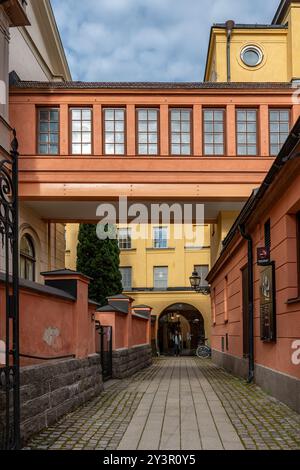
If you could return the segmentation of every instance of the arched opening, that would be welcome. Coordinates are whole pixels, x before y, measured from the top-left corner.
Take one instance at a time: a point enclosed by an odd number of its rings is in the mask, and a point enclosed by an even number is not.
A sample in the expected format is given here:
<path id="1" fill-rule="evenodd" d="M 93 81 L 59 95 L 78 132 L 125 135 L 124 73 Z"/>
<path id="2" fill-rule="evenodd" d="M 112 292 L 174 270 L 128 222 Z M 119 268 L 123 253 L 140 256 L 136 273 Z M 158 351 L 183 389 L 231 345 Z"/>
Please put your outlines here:
<path id="1" fill-rule="evenodd" d="M 166 308 L 159 317 L 158 330 L 158 345 L 160 354 L 169 355 L 173 354 L 174 345 L 173 341 L 173 337 L 176 331 L 180 333 L 182 341 L 181 355 L 193 355 L 199 343 L 200 339 L 205 337 L 204 319 L 200 311 L 191 305 L 183 303 L 177 303 Z"/>
<path id="2" fill-rule="evenodd" d="M 21 238 L 20 247 L 20 277 L 27 280 L 35 281 L 35 272 L 36 260 L 35 249 L 33 240 L 31 236 L 26 234 Z"/>

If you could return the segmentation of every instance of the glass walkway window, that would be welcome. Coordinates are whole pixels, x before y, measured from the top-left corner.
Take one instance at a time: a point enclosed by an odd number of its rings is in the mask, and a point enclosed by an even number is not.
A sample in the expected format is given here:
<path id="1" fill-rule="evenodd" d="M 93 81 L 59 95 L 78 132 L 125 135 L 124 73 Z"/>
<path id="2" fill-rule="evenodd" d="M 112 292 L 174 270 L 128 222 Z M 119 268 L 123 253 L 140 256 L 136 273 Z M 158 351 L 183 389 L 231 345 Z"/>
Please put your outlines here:
<path id="1" fill-rule="evenodd" d="M 224 123 L 225 109 L 203 109 L 204 131 L 204 155 L 224 155 L 225 151 L 225 140 Z"/>
<path id="2" fill-rule="evenodd" d="M 58 108 L 38 108 L 38 153 L 42 155 L 57 155 L 59 152 L 59 112 Z"/>
<path id="3" fill-rule="evenodd" d="M 290 128 L 290 109 L 269 109 L 270 133 L 270 155 L 276 156 L 279 152 L 287 138 L 289 134 Z"/>
<path id="4" fill-rule="evenodd" d="M 72 153 L 74 155 L 90 155 L 92 152 L 92 110 L 88 108 L 72 108 L 71 111 L 71 131 Z"/>
<path id="5" fill-rule="evenodd" d="M 168 228 L 166 227 L 155 227 L 153 230 L 153 247 L 159 249 L 163 249 L 168 247 Z"/>
<path id="6" fill-rule="evenodd" d="M 150 108 L 148 109 L 138 109 L 137 112 L 138 130 L 137 128 L 138 136 L 138 155 L 158 155 L 158 123 L 159 111 L 156 109 Z"/>
<path id="7" fill-rule="evenodd" d="M 132 247 L 132 241 L 131 232 L 131 228 L 119 228 L 118 233 L 118 237 L 120 251 L 121 250 L 131 249 Z"/>
<path id="8" fill-rule="evenodd" d="M 111 108 L 109 109 L 104 109 L 104 153 L 107 155 L 125 155 L 125 109 L 115 108 Z"/>
<path id="9" fill-rule="evenodd" d="M 154 288 L 157 289 L 167 289 L 168 287 L 168 267 L 154 267 Z"/>
<path id="10" fill-rule="evenodd" d="M 120 270 L 122 277 L 122 286 L 124 291 L 128 291 L 132 290 L 132 268 L 130 267 L 121 267 Z"/>
<path id="11" fill-rule="evenodd" d="M 238 109 L 236 114 L 237 118 L 237 154 L 241 156 L 257 156 L 257 109 Z"/>
<path id="12" fill-rule="evenodd" d="M 191 117 L 192 109 L 172 109 L 170 113 L 171 125 L 171 155 L 191 155 Z"/>

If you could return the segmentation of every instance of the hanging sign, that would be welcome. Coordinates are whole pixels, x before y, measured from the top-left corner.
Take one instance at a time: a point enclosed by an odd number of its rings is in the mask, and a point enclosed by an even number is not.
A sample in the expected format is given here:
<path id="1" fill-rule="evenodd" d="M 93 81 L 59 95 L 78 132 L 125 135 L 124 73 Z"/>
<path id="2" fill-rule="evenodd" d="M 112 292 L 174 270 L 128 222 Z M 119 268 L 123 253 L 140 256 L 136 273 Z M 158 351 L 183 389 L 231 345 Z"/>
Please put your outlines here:
<path id="1" fill-rule="evenodd" d="M 260 247 L 258 248 L 257 249 L 257 264 L 260 266 L 265 266 L 270 264 L 270 252 L 269 248 L 265 247 Z"/>
<path id="2" fill-rule="evenodd" d="M 260 314 L 261 332 L 260 336 L 262 341 L 271 342 L 276 341 L 276 301 L 275 278 L 275 265 L 276 264 L 272 263 L 267 266 L 263 267 L 260 274 Z"/>

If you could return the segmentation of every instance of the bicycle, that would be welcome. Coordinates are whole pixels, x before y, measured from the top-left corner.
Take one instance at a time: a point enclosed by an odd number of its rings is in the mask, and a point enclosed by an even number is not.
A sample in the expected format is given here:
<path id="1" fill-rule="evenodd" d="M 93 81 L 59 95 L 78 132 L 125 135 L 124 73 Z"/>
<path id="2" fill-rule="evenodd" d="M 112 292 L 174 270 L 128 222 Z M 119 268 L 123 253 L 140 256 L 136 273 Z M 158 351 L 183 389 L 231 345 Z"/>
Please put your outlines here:
<path id="1" fill-rule="evenodd" d="M 208 338 L 206 338 L 201 342 L 200 342 L 196 350 L 196 356 L 200 358 L 210 358 L 212 354 L 211 348 L 208 346 L 206 342 L 207 342 Z"/>

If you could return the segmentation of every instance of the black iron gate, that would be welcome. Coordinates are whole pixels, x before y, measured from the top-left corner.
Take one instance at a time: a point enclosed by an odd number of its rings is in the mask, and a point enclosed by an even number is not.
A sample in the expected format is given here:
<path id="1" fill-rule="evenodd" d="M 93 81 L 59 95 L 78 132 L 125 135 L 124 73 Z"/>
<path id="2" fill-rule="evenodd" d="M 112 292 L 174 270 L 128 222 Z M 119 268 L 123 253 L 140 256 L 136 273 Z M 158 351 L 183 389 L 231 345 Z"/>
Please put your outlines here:
<path id="1" fill-rule="evenodd" d="M 101 361 L 103 380 L 107 380 L 112 377 L 112 326 L 100 326 L 100 347 Z"/>
<path id="2" fill-rule="evenodd" d="M 20 449 L 20 388 L 19 365 L 19 259 L 18 236 L 18 144 L 14 130 L 14 138 L 12 142 L 10 155 L 0 157 L 0 244 L 2 243 L 3 264 L 1 262 L 1 270 L 5 287 L 5 303 L 0 306 L 0 338 L 1 342 L 0 381 L 0 450 L 7 450 Z"/>

